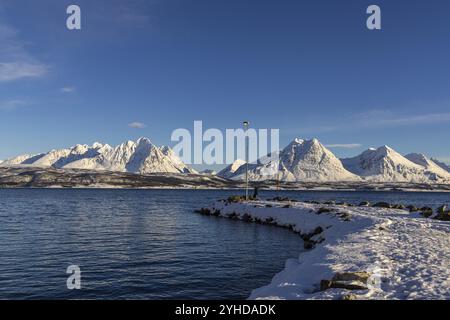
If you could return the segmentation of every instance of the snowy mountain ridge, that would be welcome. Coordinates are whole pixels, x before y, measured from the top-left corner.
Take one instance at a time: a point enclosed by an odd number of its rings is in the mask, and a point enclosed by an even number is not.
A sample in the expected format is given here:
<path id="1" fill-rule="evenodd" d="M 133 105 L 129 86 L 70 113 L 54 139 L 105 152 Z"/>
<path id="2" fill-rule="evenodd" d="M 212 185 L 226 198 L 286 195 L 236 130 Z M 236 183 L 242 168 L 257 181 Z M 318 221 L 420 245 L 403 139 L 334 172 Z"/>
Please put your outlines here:
<path id="1" fill-rule="evenodd" d="M 306 140 L 296 138 L 289 145 L 280 152 L 278 161 L 273 161 L 265 163 L 249 164 L 249 180 L 254 181 L 272 180 L 289 181 L 316 181 L 320 182 L 347 181 L 398 182 L 431 183 L 450 183 L 450 173 L 442 168 L 442 164 L 438 164 L 434 161 L 421 154 L 411 154 L 404 157 L 389 146 L 383 146 L 376 149 L 372 147 L 354 158 L 339 159 L 329 150 L 316 139 Z M 221 177 L 236 180 L 245 180 L 246 167 L 244 161 L 237 161 L 217 174 Z"/>
<path id="2" fill-rule="evenodd" d="M 278 153 L 279 157 L 275 159 L 263 160 L 248 165 L 249 181 L 255 181 L 276 180 L 294 182 L 353 182 L 358 181 L 381 182 L 440 183 L 450 184 L 450 173 L 447 165 L 436 160 L 430 159 L 424 155 L 414 153 L 403 156 L 388 146 L 368 149 L 356 157 L 343 159 L 338 158 L 317 139 L 307 140 L 297 138 Z M 97 142 L 91 146 L 78 144 L 72 147 L 35 155 L 25 154 L 8 160 L 0 161 L 0 167 L 24 166 L 41 167 L 51 167 L 61 169 L 81 169 L 99 171 L 106 171 L 127 172 L 140 174 L 159 173 L 197 173 L 189 167 L 177 156 L 173 150 L 166 146 L 158 147 L 147 138 L 141 138 L 136 141 L 127 141 L 115 147 Z M 218 173 L 218 177 L 239 181 L 244 180 L 247 168 L 245 160 L 237 160 Z"/>
<path id="3" fill-rule="evenodd" d="M 368 149 L 358 156 L 351 158 L 342 159 L 342 163 L 346 169 L 362 177 L 366 180 L 378 182 L 414 182 L 418 183 L 441 182 L 450 182 L 450 174 L 438 166 L 432 161 L 422 154 L 411 154 L 403 156 L 388 146 L 383 146 L 376 149 Z"/>
<path id="4" fill-rule="evenodd" d="M 161 147 L 154 146 L 148 138 L 141 138 L 136 141 L 127 141 L 113 148 L 109 145 L 96 142 L 91 146 L 78 144 L 71 148 L 56 150 L 51 150 L 50 152 L 36 155 L 23 155 L 1 162 L 0 166 L 6 166 L 27 165 L 35 167 L 52 167 L 64 169 L 85 169 L 103 171 L 108 171 L 129 172 L 142 174 L 155 173 L 195 173 L 195 170 L 187 167 L 175 153 L 169 148 L 165 146 Z"/>

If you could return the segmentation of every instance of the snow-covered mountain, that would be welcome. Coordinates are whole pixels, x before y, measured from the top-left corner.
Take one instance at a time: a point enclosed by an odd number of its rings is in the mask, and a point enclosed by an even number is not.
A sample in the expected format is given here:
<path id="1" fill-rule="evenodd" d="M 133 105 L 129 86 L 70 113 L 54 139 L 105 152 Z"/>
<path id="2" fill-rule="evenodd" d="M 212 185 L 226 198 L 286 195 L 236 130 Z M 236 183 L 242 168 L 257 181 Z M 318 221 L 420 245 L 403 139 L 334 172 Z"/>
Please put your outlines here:
<path id="1" fill-rule="evenodd" d="M 446 171 L 450 173 L 450 166 L 445 163 L 442 162 L 436 159 L 432 158 L 431 157 L 431 161 L 432 161 L 437 165 Z"/>
<path id="2" fill-rule="evenodd" d="M 329 150 L 316 139 L 309 140 L 295 139 L 279 153 L 279 157 L 275 160 L 266 161 L 262 160 L 248 165 L 249 181 L 278 180 L 282 181 L 315 182 L 345 182 L 358 181 L 387 182 L 435 183 L 450 183 L 450 174 L 446 165 L 421 154 L 411 154 L 403 156 L 388 146 L 384 146 L 377 149 L 372 148 L 353 158 L 339 159 Z M 128 172 L 141 174 L 156 173 L 198 173 L 189 167 L 167 146 L 158 147 L 146 138 L 141 138 L 136 141 L 128 141 L 114 147 L 107 144 L 95 143 L 91 146 L 78 144 L 72 147 L 34 155 L 26 154 L 8 160 L 0 161 L 0 167 L 20 166 L 49 167 L 67 169 L 82 169 L 102 171 Z M 244 180 L 247 168 L 246 162 L 242 160 L 237 160 L 218 173 L 218 177 L 234 180 Z M 209 170 L 206 174 L 212 174 Z"/>
<path id="3" fill-rule="evenodd" d="M 229 165 L 218 173 L 216 174 L 220 177 L 228 179 L 232 179 L 234 176 L 236 171 L 242 166 L 246 163 L 246 162 L 240 159 L 238 159 L 233 162 L 233 163 Z"/>
<path id="4" fill-rule="evenodd" d="M 260 162 L 256 164 L 249 164 L 249 179 L 253 181 L 266 180 L 299 181 L 352 181 L 359 180 L 359 177 L 347 171 L 337 157 L 320 143 L 317 139 L 309 140 L 296 139 L 280 152 L 278 160 L 274 160 L 267 162 Z M 233 164 L 222 171 L 217 175 L 224 177 L 240 180 L 245 178 L 246 169 L 245 162 L 241 162 Z"/>
<path id="5" fill-rule="evenodd" d="M 95 143 L 91 146 L 85 145 L 77 145 L 71 148 L 58 150 L 53 150 L 45 154 L 31 155 L 24 155 L 11 159 L 3 161 L 0 166 L 4 166 L 27 165 L 35 167 L 49 167 L 73 169 L 106 170 L 111 171 L 128 172 L 144 174 L 151 173 L 196 173 L 194 170 L 185 165 L 177 155 L 168 147 L 156 147 L 148 138 L 141 138 L 135 142 L 131 140 L 121 144 L 116 147 L 112 147 L 106 144 Z"/>
<path id="6" fill-rule="evenodd" d="M 282 168 L 292 173 L 296 180 L 301 181 L 350 181 L 359 180 L 359 177 L 346 170 L 339 159 L 316 139 L 308 140 L 296 139 L 280 152 L 280 160 Z"/>
<path id="7" fill-rule="evenodd" d="M 415 182 L 419 183 L 426 182 L 441 182 L 446 181 L 449 177 L 444 174 L 441 175 L 436 168 L 429 163 L 428 159 L 419 155 L 409 155 L 410 159 L 403 156 L 388 146 L 383 146 L 377 149 L 372 148 L 365 151 L 361 154 L 355 157 L 351 158 L 342 159 L 345 168 L 350 171 L 368 180 L 380 182 Z"/>
<path id="8" fill-rule="evenodd" d="M 427 158 L 424 154 L 412 153 L 407 155 L 406 154 L 405 158 L 419 165 L 420 165 L 426 169 L 425 174 L 429 176 L 431 180 L 442 180 L 449 179 L 450 181 L 450 173 L 446 170 L 445 170 L 437 164 L 432 160 Z"/>
<path id="9" fill-rule="evenodd" d="M 376 182 L 404 182 L 427 183 L 450 183 L 450 175 L 433 161 L 422 155 L 408 155 L 406 158 L 388 146 L 384 146 L 377 149 L 372 148 L 353 158 L 339 159 L 316 139 L 308 140 L 296 139 L 279 153 L 279 160 L 265 163 L 248 164 L 248 172 L 250 181 L 276 180 L 287 181 L 327 182 L 340 181 L 353 181 L 364 180 Z M 245 180 L 246 167 L 245 162 L 240 159 L 217 174 L 221 177 L 236 180 Z"/>

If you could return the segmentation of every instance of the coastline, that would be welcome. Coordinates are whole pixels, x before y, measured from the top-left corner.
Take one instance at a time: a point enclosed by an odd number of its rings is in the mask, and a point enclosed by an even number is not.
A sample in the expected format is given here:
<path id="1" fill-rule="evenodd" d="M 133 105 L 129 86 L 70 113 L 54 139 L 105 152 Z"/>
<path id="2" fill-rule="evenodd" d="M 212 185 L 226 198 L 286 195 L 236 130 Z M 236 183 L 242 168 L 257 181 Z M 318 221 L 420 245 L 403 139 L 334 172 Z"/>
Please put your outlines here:
<path id="1" fill-rule="evenodd" d="M 450 249 L 450 222 L 425 218 L 420 212 L 409 212 L 405 210 L 359 206 L 328 205 L 289 201 L 270 201 L 232 202 L 222 201 L 201 210 L 202 214 L 254 223 L 260 223 L 286 228 L 299 234 L 304 241 L 305 251 L 300 253 L 299 258 L 286 261 L 285 268 L 274 276 L 270 284 L 252 291 L 249 299 L 385 299 L 450 299 L 450 271 L 447 267 L 450 263 L 450 256 L 445 254 Z"/>
<path id="2" fill-rule="evenodd" d="M 0 189 L 15 188 L 62 188 L 85 189 L 154 189 L 225 190 L 241 190 L 245 188 L 245 183 L 241 181 L 230 180 L 211 175 L 193 174 L 149 174 L 145 175 L 117 172 L 81 170 L 66 170 L 50 168 L 10 167 L 0 167 Z M 250 182 L 250 188 L 256 187 L 267 190 L 273 190 L 324 191 L 372 191 L 411 192 L 450 192 L 450 184 L 438 184 L 395 182 L 373 182 L 369 181 L 355 182 L 312 182 L 308 181 L 300 182 L 279 182 L 270 181 Z"/>

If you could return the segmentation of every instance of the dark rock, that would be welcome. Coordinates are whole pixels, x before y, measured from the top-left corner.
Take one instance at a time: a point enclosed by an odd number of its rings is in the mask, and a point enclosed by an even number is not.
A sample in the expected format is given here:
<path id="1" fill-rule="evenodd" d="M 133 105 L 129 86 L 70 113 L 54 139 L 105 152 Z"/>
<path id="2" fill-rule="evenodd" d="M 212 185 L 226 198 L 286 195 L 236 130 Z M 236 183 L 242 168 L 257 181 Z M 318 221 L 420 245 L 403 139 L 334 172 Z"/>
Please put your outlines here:
<path id="1" fill-rule="evenodd" d="M 450 221 L 450 211 L 445 211 L 447 212 L 437 214 L 435 217 L 435 219 L 443 221 Z"/>
<path id="2" fill-rule="evenodd" d="M 332 281 L 328 280 L 321 280 L 320 285 L 320 290 L 323 291 L 327 290 L 331 288 Z"/>
<path id="3" fill-rule="evenodd" d="M 422 215 L 426 218 L 428 218 L 432 216 L 433 214 L 433 209 L 429 207 L 422 207 L 420 210 Z"/>
<path id="4" fill-rule="evenodd" d="M 365 271 L 361 271 L 363 272 L 349 272 L 337 273 L 333 276 L 332 281 L 358 281 L 363 283 L 366 284 L 371 275 L 371 274 Z"/>
<path id="5" fill-rule="evenodd" d="M 353 290 L 367 290 L 367 282 L 371 275 L 370 273 L 366 272 L 348 272 L 344 273 L 336 273 L 331 280 L 321 280 L 320 287 L 322 291 L 333 288 Z"/>
<path id="6" fill-rule="evenodd" d="M 304 249 L 309 250 L 313 249 L 314 248 L 314 244 L 316 244 L 312 241 L 308 240 L 304 240 Z"/>
<path id="7" fill-rule="evenodd" d="M 419 211 L 419 207 L 418 209 L 417 207 L 412 205 L 408 205 L 407 207 L 406 205 L 406 209 L 410 210 L 408 211 L 411 212 L 415 212 Z"/>
<path id="8" fill-rule="evenodd" d="M 322 227 L 320 226 L 318 226 L 318 228 L 317 226 L 313 232 L 314 236 L 315 235 L 322 233 L 324 231 Z"/>
<path id="9" fill-rule="evenodd" d="M 389 208 L 393 207 L 389 204 L 390 203 L 385 202 L 379 202 L 375 204 L 371 207 Z"/>
<path id="10" fill-rule="evenodd" d="M 276 196 L 278 197 L 274 197 L 274 198 L 270 200 L 275 201 L 281 202 L 288 201 L 289 201 L 289 198 L 285 197 Z"/>
<path id="11" fill-rule="evenodd" d="M 401 204 L 394 204 L 396 205 L 392 205 L 393 210 L 394 209 L 398 209 L 403 210 L 405 209 L 405 206 Z"/>
<path id="12" fill-rule="evenodd" d="M 242 201 L 245 200 L 245 197 L 237 195 L 233 195 L 235 196 L 231 196 L 226 200 L 230 203 L 237 203 Z"/>
<path id="13" fill-rule="evenodd" d="M 251 216 L 249 214 L 245 213 L 242 217 L 242 220 L 246 222 L 252 222 L 253 220 Z"/>
<path id="14" fill-rule="evenodd" d="M 275 222 L 273 218 L 272 217 L 268 217 L 267 219 L 266 217 L 265 223 L 270 224 L 274 224 Z"/>
<path id="15" fill-rule="evenodd" d="M 311 236 L 310 234 L 305 233 L 301 233 L 300 235 L 303 241 L 309 241 Z"/>
<path id="16" fill-rule="evenodd" d="M 436 212 L 439 214 L 443 214 L 447 212 L 448 210 L 448 209 L 447 205 L 444 205 L 440 206 L 440 207 L 436 209 Z"/>
<path id="17" fill-rule="evenodd" d="M 211 213 L 210 209 L 206 208 L 202 208 L 198 210 L 193 211 L 196 213 L 198 213 L 204 215 L 210 215 Z"/>
<path id="18" fill-rule="evenodd" d="M 291 208 L 291 205 L 287 204 L 288 205 L 285 205 L 281 208 Z"/>
<path id="19" fill-rule="evenodd" d="M 366 201 L 362 201 L 359 205 L 360 206 L 370 206 L 370 202 Z"/>
<path id="20" fill-rule="evenodd" d="M 268 208 L 272 208 L 273 206 L 269 204 L 266 204 L 265 207 Z"/>
<path id="21" fill-rule="evenodd" d="M 340 212 L 336 214 L 338 215 L 345 221 L 351 221 L 350 218 L 351 218 L 351 214 L 347 212 Z"/>
<path id="22" fill-rule="evenodd" d="M 237 219 L 238 217 L 238 215 L 234 212 L 230 214 L 227 216 L 231 219 Z"/>
<path id="23" fill-rule="evenodd" d="M 328 213 L 332 211 L 331 209 L 322 207 L 318 209 L 317 214 L 326 213 Z"/>

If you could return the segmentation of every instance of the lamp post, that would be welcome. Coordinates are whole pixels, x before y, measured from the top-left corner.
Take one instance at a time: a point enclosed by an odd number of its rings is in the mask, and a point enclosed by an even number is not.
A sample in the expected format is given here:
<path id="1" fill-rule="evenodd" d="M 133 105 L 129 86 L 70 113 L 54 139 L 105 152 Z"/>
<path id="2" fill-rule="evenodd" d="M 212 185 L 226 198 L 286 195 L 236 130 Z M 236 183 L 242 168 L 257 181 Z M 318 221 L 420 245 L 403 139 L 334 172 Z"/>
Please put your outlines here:
<path id="1" fill-rule="evenodd" d="M 248 160 L 249 162 L 248 155 L 248 151 L 249 151 L 247 131 L 249 126 L 249 122 L 248 121 L 244 121 L 243 124 L 245 132 L 245 149 L 246 173 L 245 177 L 246 185 L 246 193 L 245 198 L 247 202 L 249 200 L 248 179 Z"/>

